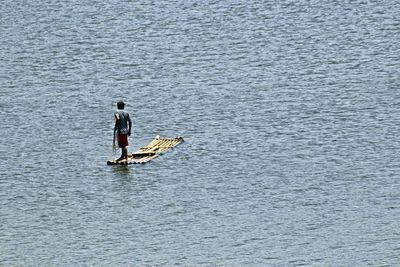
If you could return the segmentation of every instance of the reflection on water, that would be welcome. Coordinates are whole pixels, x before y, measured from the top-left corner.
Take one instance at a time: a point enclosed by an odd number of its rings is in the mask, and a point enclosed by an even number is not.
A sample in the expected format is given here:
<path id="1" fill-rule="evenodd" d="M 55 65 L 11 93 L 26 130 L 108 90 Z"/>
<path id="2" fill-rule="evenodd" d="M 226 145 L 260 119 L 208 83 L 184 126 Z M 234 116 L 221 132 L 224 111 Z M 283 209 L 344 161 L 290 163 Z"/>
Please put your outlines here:
<path id="1" fill-rule="evenodd" d="M 129 165 L 112 165 L 111 167 L 112 171 L 114 174 L 118 174 L 121 177 L 130 177 L 130 175 L 131 169 Z"/>

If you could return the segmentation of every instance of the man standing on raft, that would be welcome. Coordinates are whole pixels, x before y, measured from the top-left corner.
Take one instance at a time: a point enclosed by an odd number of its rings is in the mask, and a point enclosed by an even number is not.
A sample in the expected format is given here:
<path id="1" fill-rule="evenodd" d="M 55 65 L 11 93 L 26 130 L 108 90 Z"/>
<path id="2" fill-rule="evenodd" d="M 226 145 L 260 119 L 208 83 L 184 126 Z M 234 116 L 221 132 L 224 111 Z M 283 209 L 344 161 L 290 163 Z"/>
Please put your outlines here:
<path id="1" fill-rule="evenodd" d="M 121 101 L 120 100 L 117 104 L 117 110 L 114 115 L 115 117 L 114 136 L 115 138 L 115 134 L 117 134 L 117 138 L 118 144 L 122 151 L 121 156 L 115 161 L 127 160 L 128 156 L 128 138 L 131 134 L 132 123 L 129 114 L 126 112 L 124 110 L 125 103 Z"/>

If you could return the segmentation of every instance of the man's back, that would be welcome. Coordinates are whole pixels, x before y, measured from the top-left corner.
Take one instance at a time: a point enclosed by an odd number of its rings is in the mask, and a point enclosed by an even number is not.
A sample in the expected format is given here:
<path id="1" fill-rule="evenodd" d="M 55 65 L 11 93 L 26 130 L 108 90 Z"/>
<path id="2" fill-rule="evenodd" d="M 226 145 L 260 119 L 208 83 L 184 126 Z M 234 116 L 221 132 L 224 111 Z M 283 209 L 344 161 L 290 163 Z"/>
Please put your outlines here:
<path id="1" fill-rule="evenodd" d="M 119 111 L 115 112 L 116 124 L 116 129 L 118 134 L 128 134 L 129 132 L 128 122 L 130 122 L 130 117 L 128 113 L 123 110 L 117 110 Z"/>

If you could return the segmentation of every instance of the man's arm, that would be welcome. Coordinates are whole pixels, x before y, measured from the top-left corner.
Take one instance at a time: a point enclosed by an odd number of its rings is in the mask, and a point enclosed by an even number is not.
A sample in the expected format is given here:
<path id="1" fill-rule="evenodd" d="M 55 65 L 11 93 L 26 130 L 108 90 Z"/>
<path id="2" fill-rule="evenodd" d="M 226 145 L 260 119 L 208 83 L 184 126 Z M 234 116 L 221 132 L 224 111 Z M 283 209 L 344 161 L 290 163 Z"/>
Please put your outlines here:
<path id="1" fill-rule="evenodd" d="M 119 115 L 117 112 L 115 115 L 115 120 L 114 131 L 114 135 L 117 129 L 117 123 L 119 119 Z"/>
<path id="2" fill-rule="evenodd" d="M 132 123 L 129 117 L 128 122 L 128 136 L 132 135 L 131 134 Z"/>

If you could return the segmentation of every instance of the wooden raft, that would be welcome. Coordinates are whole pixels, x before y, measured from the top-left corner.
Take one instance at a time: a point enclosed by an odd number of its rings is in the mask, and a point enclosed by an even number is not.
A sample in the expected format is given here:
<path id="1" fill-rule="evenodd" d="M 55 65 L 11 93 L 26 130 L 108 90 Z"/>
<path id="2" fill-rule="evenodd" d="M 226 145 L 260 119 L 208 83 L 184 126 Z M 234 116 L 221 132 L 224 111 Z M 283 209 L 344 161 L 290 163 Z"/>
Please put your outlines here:
<path id="1" fill-rule="evenodd" d="M 146 146 L 140 148 L 136 151 L 132 153 L 128 154 L 128 160 L 120 160 L 122 161 L 111 160 L 107 161 L 107 165 L 116 165 L 139 164 L 143 164 L 150 161 L 155 158 L 170 150 L 184 141 L 182 137 L 170 138 L 166 138 L 157 136 Z"/>

